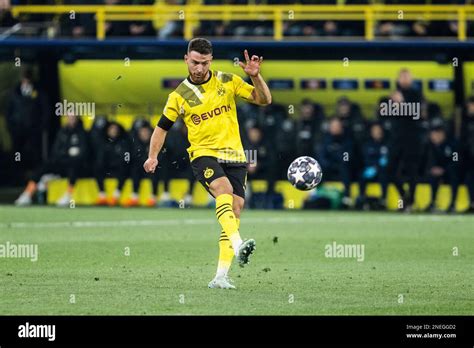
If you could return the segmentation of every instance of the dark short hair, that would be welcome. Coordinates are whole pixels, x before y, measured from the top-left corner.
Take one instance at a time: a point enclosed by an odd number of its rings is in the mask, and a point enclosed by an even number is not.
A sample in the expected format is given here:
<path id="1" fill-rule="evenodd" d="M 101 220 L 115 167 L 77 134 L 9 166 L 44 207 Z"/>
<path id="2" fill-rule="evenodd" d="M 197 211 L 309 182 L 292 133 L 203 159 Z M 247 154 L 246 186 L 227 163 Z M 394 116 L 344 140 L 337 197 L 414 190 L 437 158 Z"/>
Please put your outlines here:
<path id="1" fill-rule="evenodd" d="M 195 38 L 191 40 L 190 41 L 188 45 L 187 53 L 190 53 L 191 51 L 195 51 L 203 55 L 212 54 L 212 45 L 210 41 L 206 39 L 202 38 Z"/>
<path id="2" fill-rule="evenodd" d="M 441 132 L 446 133 L 446 132 L 445 128 L 441 125 L 434 125 L 430 127 L 430 132 Z"/>
<path id="3" fill-rule="evenodd" d="M 445 131 L 445 127 L 444 120 L 436 118 L 431 121 L 430 128 L 431 131 Z"/>
<path id="4" fill-rule="evenodd" d="M 337 104 L 339 105 L 342 104 L 346 104 L 350 105 L 351 103 L 350 99 L 346 96 L 342 96 L 337 100 Z"/>
<path id="5" fill-rule="evenodd" d="M 369 123 L 369 128 L 371 128 L 377 126 L 382 128 L 383 130 L 383 126 L 382 123 L 377 120 L 373 121 Z"/>

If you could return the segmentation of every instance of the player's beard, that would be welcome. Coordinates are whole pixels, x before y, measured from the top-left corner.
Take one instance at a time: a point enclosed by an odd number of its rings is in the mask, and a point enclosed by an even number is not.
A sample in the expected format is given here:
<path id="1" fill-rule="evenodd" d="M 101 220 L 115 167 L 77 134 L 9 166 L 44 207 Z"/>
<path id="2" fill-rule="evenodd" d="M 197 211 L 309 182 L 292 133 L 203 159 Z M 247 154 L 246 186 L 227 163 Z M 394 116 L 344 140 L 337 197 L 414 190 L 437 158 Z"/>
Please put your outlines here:
<path id="1" fill-rule="evenodd" d="M 204 73 L 199 75 L 198 75 L 190 73 L 191 78 L 193 82 L 197 83 L 201 83 L 205 81 L 206 77 L 208 76 L 209 70 Z"/>

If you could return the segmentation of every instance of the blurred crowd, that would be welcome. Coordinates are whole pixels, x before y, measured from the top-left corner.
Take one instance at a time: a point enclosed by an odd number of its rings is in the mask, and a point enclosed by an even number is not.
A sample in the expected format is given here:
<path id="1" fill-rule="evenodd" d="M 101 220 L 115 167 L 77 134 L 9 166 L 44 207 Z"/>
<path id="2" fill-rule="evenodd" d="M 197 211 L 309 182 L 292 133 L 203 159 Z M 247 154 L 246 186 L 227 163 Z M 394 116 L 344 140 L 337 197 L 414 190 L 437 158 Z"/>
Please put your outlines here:
<path id="1" fill-rule="evenodd" d="M 35 197 L 44 202 L 48 182 L 52 179 L 62 177 L 68 179 L 68 190 L 56 203 L 60 206 L 68 206 L 71 201 L 77 178 L 91 177 L 95 178 L 99 191 L 95 204 L 114 206 L 121 204 L 125 206 L 139 206 L 139 190 L 142 179 L 150 179 L 152 184 L 152 191 L 146 202 L 146 206 L 154 206 L 158 204 L 165 206 L 172 206 L 180 204 L 172 200 L 169 191 L 170 179 L 181 178 L 189 180 L 190 184 L 189 189 L 181 203 L 190 206 L 192 202 L 192 190 L 194 181 L 186 149 L 189 145 L 187 139 L 187 129 L 181 121 L 176 123 L 170 131 L 162 151 L 159 157 L 159 165 L 156 174 L 146 174 L 142 166 L 148 155 L 150 138 L 154 128 L 147 120 L 137 119 L 134 123 L 131 130 L 127 132 L 119 123 L 107 121 L 105 117 L 96 117 L 93 126 L 89 131 L 85 131 L 80 117 L 69 115 L 65 126 L 60 129 L 53 144 L 48 159 L 34 170 L 24 191 L 16 201 L 16 205 L 30 205 Z M 125 180 L 132 178 L 132 194 L 124 201 L 120 202 Z M 113 178 L 117 180 L 116 187 L 111 195 L 106 196 L 105 183 L 106 178 Z M 163 182 L 164 190 L 157 201 L 159 180 Z"/>
<path id="2" fill-rule="evenodd" d="M 154 4 L 156 0 L 4 0 L 0 0 L 0 28 L 7 30 L 20 22 L 24 27 L 20 30 L 10 30 L 9 35 L 21 35 L 55 37 L 68 37 L 79 38 L 96 37 L 96 21 L 95 14 L 81 13 L 56 15 L 48 14 L 22 14 L 17 18 L 13 18 L 10 11 L 11 5 L 41 4 L 90 5 L 149 5 Z M 375 33 L 377 37 L 395 38 L 404 37 L 418 38 L 429 37 L 457 37 L 458 23 L 456 19 L 450 20 L 385 20 L 377 22 Z M 364 37 L 364 21 L 339 21 L 335 20 L 305 21 L 288 20 L 284 22 L 284 36 L 288 38 L 293 37 L 328 37 L 349 36 Z M 183 21 L 177 20 L 170 20 L 158 28 L 150 21 L 112 21 L 106 22 L 106 37 L 157 37 L 161 39 L 183 37 Z M 273 22 L 268 20 L 254 21 L 209 21 L 201 21 L 193 36 L 225 37 L 244 37 L 248 36 L 267 37 L 273 36 Z M 310 4 L 333 5 L 338 4 L 339 0 L 229 0 L 225 1 L 217 0 L 203 0 L 202 3 L 208 5 L 243 4 L 267 4 L 271 5 L 296 4 Z M 470 2 L 466 0 L 386 0 L 378 3 L 383 3 L 392 5 L 401 4 L 449 4 L 462 5 Z M 347 5 L 374 3 L 370 0 L 344 0 Z M 183 5 L 188 2 L 184 0 L 167 0 L 161 2 L 173 5 Z M 467 36 L 474 36 L 474 24 L 468 21 Z M 45 25 L 34 25 L 39 23 L 45 23 Z"/>
<path id="3" fill-rule="evenodd" d="M 326 110 L 320 105 L 308 99 L 301 101 L 296 119 L 289 117 L 286 106 L 275 104 L 261 109 L 250 104 L 240 105 L 244 128 L 243 137 L 248 148 L 258 149 L 258 164 L 250 173 L 249 178 L 265 178 L 271 182 L 285 177 L 289 162 L 300 156 L 312 156 L 319 161 L 323 171 L 323 181 L 341 181 L 344 186 L 340 207 L 366 209 L 386 209 L 387 185 L 393 182 L 401 197 L 399 210 L 413 211 L 416 185 L 421 182 L 429 183 L 432 191 L 431 202 L 426 211 L 441 211 L 435 202 L 440 183 L 450 184 L 452 195 L 448 211 L 454 212 L 459 184 L 467 184 L 471 201 L 469 210 L 474 212 L 474 97 L 468 98 L 458 125 L 453 117 L 443 116 L 439 104 L 427 100 L 415 84 L 411 72 L 407 69 L 402 69 L 397 80 L 397 89 L 388 96 L 381 98 L 371 118 L 362 114 L 360 105 L 344 96 L 337 101 L 334 110 Z M 389 116 L 381 112 L 382 106 L 413 102 L 420 106 L 419 118 L 413 114 L 404 116 Z M 382 197 L 374 199 L 366 196 L 366 187 L 369 182 L 380 183 Z M 350 185 L 355 182 L 359 184 L 359 195 L 354 202 L 350 197 Z M 308 201 L 308 207 L 316 205 Z M 274 189 L 270 184 L 269 191 Z"/>
<path id="4" fill-rule="evenodd" d="M 448 211 L 454 212 L 459 184 L 467 184 L 470 198 L 470 211 L 474 211 L 474 97 L 469 98 L 464 105 L 462 117 L 458 118 L 443 115 L 438 104 L 427 100 L 414 82 L 411 72 L 407 69 L 401 69 L 398 76 L 397 89 L 379 101 L 373 115 L 363 115 L 360 105 L 344 96 L 340 97 L 332 111 L 309 99 L 303 99 L 291 114 L 288 106 L 276 103 L 266 107 L 245 103 L 239 104 L 238 109 L 241 137 L 247 154 L 256 153 L 256 161 L 249 162 L 249 181 L 263 179 L 269 183 L 264 194 L 248 192 L 249 204 L 254 207 L 278 207 L 278 195 L 275 191 L 275 181 L 286 179 L 288 165 L 298 156 L 312 156 L 320 162 L 323 172 L 323 181 L 341 181 L 344 187 L 341 193 L 342 208 L 384 209 L 386 205 L 387 185 L 393 183 L 402 197 L 399 210 L 412 211 L 416 185 L 421 182 L 429 183 L 432 190 L 431 203 L 426 210 L 440 211 L 435 199 L 441 183 L 449 184 L 453 193 Z M 35 165 L 27 187 L 15 203 L 22 205 L 31 204 L 36 192 L 44 192 L 52 173 L 69 179 L 69 191 L 57 201 L 60 206 L 69 204 L 77 177 L 94 177 L 99 185 L 98 205 L 118 205 L 126 178 L 133 180 L 133 194 L 124 204 L 128 206 L 138 205 L 139 184 L 145 177 L 152 180 L 153 192 L 146 203 L 152 207 L 156 204 L 175 205 L 169 194 L 169 183 L 172 178 L 184 178 L 190 180 L 190 188 L 184 200 L 188 206 L 192 203 L 191 192 L 194 182 L 186 150 L 188 146 L 186 128 L 182 122 L 176 122 L 169 133 L 159 159 L 159 167 L 156 174 L 150 175 L 144 173 L 142 166 L 148 155 L 149 140 L 155 125 L 138 117 L 129 132 L 117 123 L 107 121 L 105 117 L 96 117 L 91 130 L 85 132 L 80 117 L 67 116 L 67 124 L 58 133 L 47 160 Z M 22 146 L 31 145 L 29 128 L 22 126 L 30 113 L 37 113 L 40 97 L 27 74 L 14 91 L 7 116 L 8 126 L 16 151 L 23 151 Z M 412 102 L 420 106 L 418 115 L 390 116 L 382 112 L 383 106 Z M 118 178 L 118 184 L 112 196 L 106 196 L 104 182 L 106 178 Z M 381 197 L 373 198 L 366 194 L 367 183 L 380 183 Z M 359 183 L 360 193 L 356 200 L 351 200 L 350 183 Z M 306 207 L 317 206 L 318 196 L 310 195 Z M 157 201 L 157 184 L 161 180 L 164 184 L 164 192 Z"/>

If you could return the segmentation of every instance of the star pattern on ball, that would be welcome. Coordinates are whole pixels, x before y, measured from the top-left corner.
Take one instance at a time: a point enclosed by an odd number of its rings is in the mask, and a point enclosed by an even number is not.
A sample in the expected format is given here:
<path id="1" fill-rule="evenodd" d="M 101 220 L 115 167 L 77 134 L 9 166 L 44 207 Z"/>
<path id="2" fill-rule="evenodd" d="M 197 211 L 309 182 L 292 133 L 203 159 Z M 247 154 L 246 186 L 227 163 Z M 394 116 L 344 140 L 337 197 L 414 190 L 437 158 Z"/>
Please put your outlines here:
<path id="1" fill-rule="evenodd" d="M 305 181 L 303 177 L 304 173 L 301 173 L 298 169 L 294 175 L 295 183 L 296 184 L 301 181 L 302 182 L 304 182 Z"/>
<path id="2" fill-rule="evenodd" d="M 320 171 L 317 164 L 315 164 L 309 163 L 310 169 L 309 171 L 314 173 L 314 177 L 318 177 L 317 176 Z"/>
<path id="3" fill-rule="evenodd" d="M 311 190 L 317 186 L 321 182 L 322 176 L 322 171 L 320 166 L 318 162 L 314 159 L 308 156 L 303 156 L 296 159 L 292 162 L 288 168 L 287 173 L 288 179 L 292 185 L 296 188 L 300 190 L 307 191 Z"/>

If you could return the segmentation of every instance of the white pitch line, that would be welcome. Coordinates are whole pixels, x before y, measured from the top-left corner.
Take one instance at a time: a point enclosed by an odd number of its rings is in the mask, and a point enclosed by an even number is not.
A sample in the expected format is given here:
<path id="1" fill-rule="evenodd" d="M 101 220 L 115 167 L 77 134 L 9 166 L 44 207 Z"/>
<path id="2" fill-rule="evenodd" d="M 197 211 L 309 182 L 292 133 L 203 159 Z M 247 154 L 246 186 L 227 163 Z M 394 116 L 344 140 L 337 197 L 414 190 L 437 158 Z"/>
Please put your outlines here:
<path id="1" fill-rule="evenodd" d="M 315 223 L 384 223 L 388 222 L 392 223 L 397 222 L 403 223 L 414 222 L 461 222 L 467 220 L 459 216 L 394 216 L 365 217 L 361 216 L 317 217 L 319 216 L 298 218 L 292 217 L 280 217 L 258 218 L 254 217 L 241 219 L 243 223 L 258 224 L 262 223 L 279 224 L 283 223 L 290 224 Z M 100 221 L 74 221 L 52 222 L 22 222 L 0 223 L 0 228 L 83 228 L 106 227 L 146 226 L 188 225 L 208 225 L 217 224 L 217 220 L 208 218 L 210 219 L 174 219 L 140 220 Z"/>

